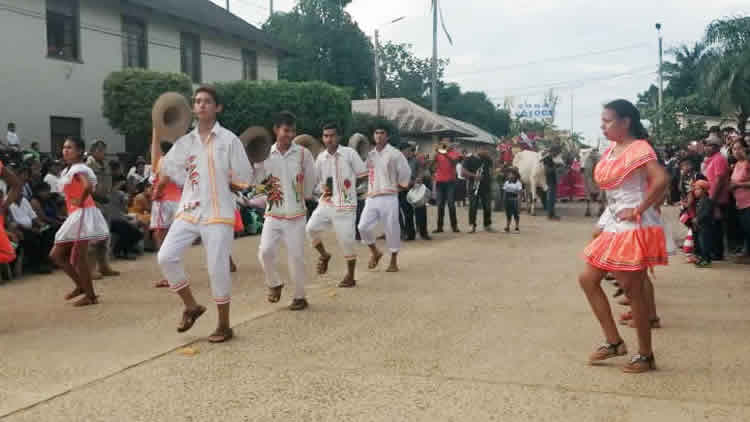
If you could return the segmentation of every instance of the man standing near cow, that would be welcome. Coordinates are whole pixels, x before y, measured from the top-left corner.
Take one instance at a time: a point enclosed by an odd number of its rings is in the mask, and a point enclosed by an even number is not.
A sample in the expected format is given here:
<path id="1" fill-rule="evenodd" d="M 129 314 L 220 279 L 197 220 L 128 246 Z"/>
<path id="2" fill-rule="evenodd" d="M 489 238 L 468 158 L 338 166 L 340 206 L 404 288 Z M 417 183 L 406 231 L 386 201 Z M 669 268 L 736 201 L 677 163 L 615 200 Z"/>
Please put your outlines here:
<path id="1" fill-rule="evenodd" d="M 545 204 L 545 208 L 548 214 L 548 218 L 551 220 L 558 220 L 561 218 L 556 215 L 555 207 L 557 196 L 558 174 L 558 167 L 554 160 L 554 159 L 561 151 L 561 146 L 557 143 L 550 147 L 543 156 L 542 161 L 544 167 L 547 186 L 547 192 Z"/>
<path id="2" fill-rule="evenodd" d="M 452 147 L 452 139 L 448 137 L 442 137 L 440 143 L 436 150 L 435 163 L 435 177 L 437 194 L 438 214 L 437 229 L 432 233 L 442 233 L 444 220 L 445 206 L 448 206 L 450 219 L 453 232 L 456 233 L 460 232 L 458 227 L 455 204 L 456 174 L 456 164 L 462 156 Z"/>
<path id="3" fill-rule="evenodd" d="M 491 226 L 491 216 L 492 212 L 491 201 L 491 188 L 493 173 L 493 162 L 490 156 L 487 146 L 483 145 L 480 149 L 478 155 L 468 158 L 463 167 L 463 174 L 470 180 L 469 189 L 472 195 L 470 196 L 469 223 L 472 227 L 469 233 L 475 233 L 477 224 L 476 220 L 477 214 L 477 207 L 481 201 L 483 209 L 483 219 L 485 231 L 490 232 L 496 232 Z"/>

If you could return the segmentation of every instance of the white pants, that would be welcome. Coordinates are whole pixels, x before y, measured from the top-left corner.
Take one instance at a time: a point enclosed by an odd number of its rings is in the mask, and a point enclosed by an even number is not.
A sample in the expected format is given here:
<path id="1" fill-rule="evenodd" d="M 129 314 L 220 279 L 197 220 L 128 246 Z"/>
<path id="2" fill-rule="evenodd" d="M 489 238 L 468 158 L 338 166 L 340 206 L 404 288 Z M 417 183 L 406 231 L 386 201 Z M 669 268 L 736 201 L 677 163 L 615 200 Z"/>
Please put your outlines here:
<path id="1" fill-rule="evenodd" d="M 189 285 L 184 267 L 183 258 L 186 249 L 191 246 L 199 236 L 202 240 L 205 252 L 212 293 L 217 304 L 225 304 L 230 302 L 231 294 L 231 279 L 229 267 L 229 262 L 234 236 L 233 226 L 225 224 L 194 224 L 178 219 L 171 226 L 158 253 L 158 261 L 164 276 L 168 281 L 171 289 L 176 292 Z"/>
<path id="2" fill-rule="evenodd" d="M 386 244 L 392 254 L 399 252 L 401 240 L 400 237 L 399 210 L 398 195 L 382 195 L 373 197 L 367 199 L 360 220 L 358 228 L 364 245 L 373 245 L 376 241 L 374 230 L 378 222 L 383 223 L 386 239 Z"/>
<path id="3" fill-rule="evenodd" d="M 294 295 L 295 299 L 305 298 L 305 277 L 304 258 L 305 236 L 305 218 L 301 217 L 290 220 L 278 219 L 271 217 L 267 217 L 264 222 L 261 237 L 258 256 L 265 273 L 265 282 L 268 287 L 277 287 L 283 285 L 277 269 L 277 257 L 281 241 L 283 241 L 287 250 L 289 274 L 295 285 Z"/>
<path id="4" fill-rule="evenodd" d="M 356 243 L 355 236 L 356 210 L 339 210 L 332 206 L 320 204 L 315 210 L 307 224 L 306 228 L 307 234 L 314 247 L 321 243 L 321 234 L 325 231 L 330 230 L 332 226 L 336 234 L 339 245 L 347 261 L 356 260 L 355 247 Z"/>

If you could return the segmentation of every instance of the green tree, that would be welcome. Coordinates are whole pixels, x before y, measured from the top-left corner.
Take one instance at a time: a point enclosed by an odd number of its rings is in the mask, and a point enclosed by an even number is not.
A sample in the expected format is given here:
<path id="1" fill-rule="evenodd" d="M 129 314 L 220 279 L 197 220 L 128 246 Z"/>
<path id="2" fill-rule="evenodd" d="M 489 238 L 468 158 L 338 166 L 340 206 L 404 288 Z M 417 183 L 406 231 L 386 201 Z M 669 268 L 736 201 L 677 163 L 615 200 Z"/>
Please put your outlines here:
<path id="1" fill-rule="evenodd" d="M 189 98 L 192 96 L 192 83 L 189 77 L 183 74 L 173 73 L 166 73 L 134 68 L 110 73 L 103 83 L 103 100 L 102 113 L 112 128 L 126 137 L 126 151 L 137 154 L 144 153 L 148 148 L 152 127 L 151 111 L 154 103 L 161 94 L 171 91 L 178 92 Z"/>
<path id="2" fill-rule="evenodd" d="M 349 128 L 351 121 L 351 98 L 346 90 L 318 81 L 313 82 L 263 81 L 235 81 L 215 84 L 217 91 L 225 106 L 225 111 L 218 116 L 221 124 L 239 135 L 248 127 L 258 125 L 270 128 L 273 116 L 280 111 L 287 110 L 297 115 L 297 129 L 299 134 L 309 134 L 317 137 L 321 136 L 321 127 L 327 122 L 337 122 L 345 131 Z"/>
<path id="3" fill-rule="evenodd" d="M 412 44 L 396 44 L 389 41 L 384 45 L 380 46 L 380 58 L 382 75 L 381 88 L 382 96 L 386 98 L 393 97 L 403 97 L 413 101 L 419 101 L 428 94 L 431 81 L 431 58 L 418 58 L 412 53 Z M 441 81 L 449 61 L 445 59 L 440 59 L 438 69 L 438 79 Z"/>
<path id="4" fill-rule="evenodd" d="M 292 53 L 279 61 L 279 78 L 291 81 L 308 81 L 319 80 L 350 89 L 354 98 L 361 98 L 374 92 L 374 61 L 373 48 L 368 38 L 343 8 L 352 0 L 300 0 L 290 13 L 276 13 L 264 24 L 264 29 L 277 37 L 289 46 Z"/>
<path id="5" fill-rule="evenodd" d="M 488 97 L 486 93 L 473 91 L 463 92 L 458 84 L 450 83 L 440 87 L 438 96 L 441 114 L 471 123 L 489 132 L 498 137 L 506 136 L 510 132 L 511 118 L 507 110 L 499 109 Z M 421 101 L 425 107 L 429 107 L 430 97 L 424 96 Z"/>
<path id="6" fill-rule="evenodd" d="M 702 79 L 706 94 L 722 111 L 734 113 L 737 118 L 737 129 L 744 134 L 746 129 L 747 120 L 750 116 L 750 17 L 734 17 L 736 18 L 720 19 L 712 22 L 707 29 L 705 38 L 707 42 L 714 50 Z"/>

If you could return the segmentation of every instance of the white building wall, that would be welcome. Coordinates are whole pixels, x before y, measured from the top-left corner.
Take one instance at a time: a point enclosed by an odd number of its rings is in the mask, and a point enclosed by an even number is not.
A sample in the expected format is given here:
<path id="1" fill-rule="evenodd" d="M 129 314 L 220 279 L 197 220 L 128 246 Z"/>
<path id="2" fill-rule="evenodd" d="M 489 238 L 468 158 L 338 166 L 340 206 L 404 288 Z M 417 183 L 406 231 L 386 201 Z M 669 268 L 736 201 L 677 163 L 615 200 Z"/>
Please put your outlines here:
<path id="1" fill-rule="evenodd" d="M 33 141 L 39 141 L 42 151 L 50 151 L 50 116 L 82 118 L 82 136 L 87 140 L 100 136 L 108 142 L 110 152 L 124 152 L 124 138 L 113 130 L 101 114 L 102 104 L 102 83 L 110 72 L 122 69 L 123 64 L 121 30 L 122 13 L 144 18 L 147 24 L 148 50 L 148 68 L 157 71 L 180 72 L 180 31 L 198 32 L 201 37 L 203 82 L 228 81 L 242 79 L 242 47 L 254 48 L 251 44 L 234 39 L 223 39 L 203 31 L 196 31 L 195 27 L 136 9 L 122 9 L 118 0 L 80 0 L 80 47 L 81 63 L 48 58 L 46 54 L 46 0 L 3 0 L 0 6 L 0 55 L 4 58 L 0 80 L 0 137 L 4 138 L 7 122 L 15 122 L 25 148 Z M 258 50 L 258 79 L 277 80 L 277 60 L 272 51 Z"/>

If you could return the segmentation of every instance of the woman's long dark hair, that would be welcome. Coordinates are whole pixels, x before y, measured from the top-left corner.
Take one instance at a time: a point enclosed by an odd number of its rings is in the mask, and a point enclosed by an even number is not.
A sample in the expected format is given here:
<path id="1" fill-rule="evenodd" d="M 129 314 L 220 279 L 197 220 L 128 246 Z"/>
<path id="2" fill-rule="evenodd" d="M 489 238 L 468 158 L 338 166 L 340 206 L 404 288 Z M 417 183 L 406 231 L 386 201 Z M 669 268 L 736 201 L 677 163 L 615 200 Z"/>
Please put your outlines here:
<path id="1" fill-rule="evenodd" d="M 624 99 L 617 99 L 606 104 L 604 108 L 614 111 L 617 116 L 621 119 L 626 118 L 630 118 L 629 134 L 637 139 L 647 140 L 649 136 L 648 132 L 641 122 L 641 118 L 639 110 L 630 102 Z"/>

